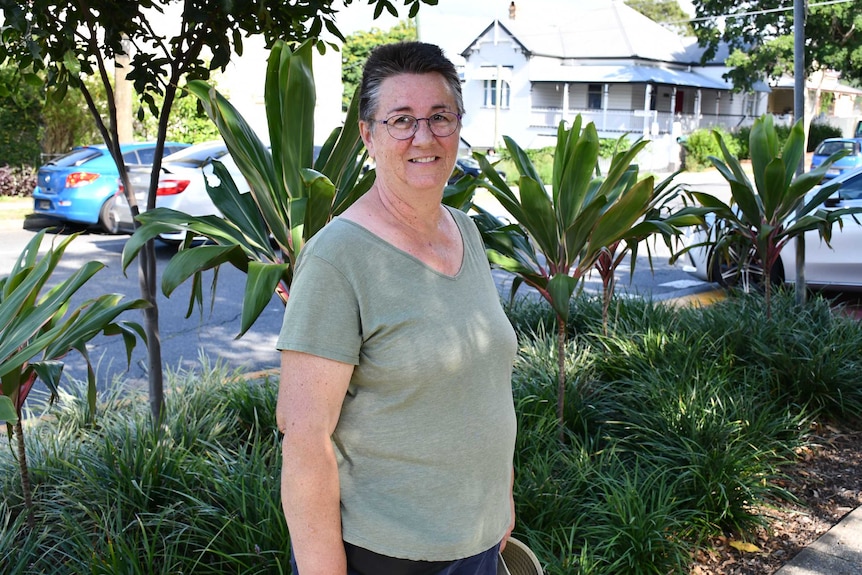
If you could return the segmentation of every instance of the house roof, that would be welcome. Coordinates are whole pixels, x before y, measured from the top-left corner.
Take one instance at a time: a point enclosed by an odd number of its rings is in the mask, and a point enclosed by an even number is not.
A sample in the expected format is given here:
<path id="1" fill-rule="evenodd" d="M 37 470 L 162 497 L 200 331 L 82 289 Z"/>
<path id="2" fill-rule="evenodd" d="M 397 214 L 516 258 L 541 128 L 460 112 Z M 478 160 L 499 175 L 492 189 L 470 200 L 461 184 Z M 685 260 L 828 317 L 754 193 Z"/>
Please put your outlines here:
<path id="1" fill-rule="evenodd" d="M 518 19 L 495 22 L 488 26 L 479 38 L 498 24 L 519 42 L 526 53 L 536 56 L 547 56 L 565 59 L 632 59 L 683 64 L 699 65 L 703 50 L 698 48 L 696 39 L 681 37 L 626 5 L 620 0 L 576 0 L 568 12 L 540 18 Z M 469 47 L 461 54 L 466 57 L 470 51 Z"/>
<path id="2" fill-rule="evenodd" d="M 559 65 L 543 66 L 534 64 L 530 66 L 529 79 L 534 82 L 611 83 L 651 83 L 721 90 L 732 89 L 728 83 L 691 71 L 660 66 L 626 65 L 577 65 L 571 66 Z"/>

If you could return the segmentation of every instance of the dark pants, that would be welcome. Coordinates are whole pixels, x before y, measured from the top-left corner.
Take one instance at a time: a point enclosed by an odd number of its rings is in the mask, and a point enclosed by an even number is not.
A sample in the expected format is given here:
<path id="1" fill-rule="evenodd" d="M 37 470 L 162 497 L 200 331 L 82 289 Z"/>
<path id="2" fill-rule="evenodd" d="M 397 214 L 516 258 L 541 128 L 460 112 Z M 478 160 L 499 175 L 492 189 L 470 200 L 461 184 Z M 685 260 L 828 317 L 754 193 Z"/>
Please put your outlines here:
<path id="1" fill-rule="evenodd" d="M 416 561 L 394 558 L 378 554 L 350 544 L 345 542 L 345 548 L 348 564 L 347 575 L 497 575 L 498 554 L 499 544 L 479 554 L 459 560 L 442 562 L 434 562 Z M 290 562 L 293 575 L 300 575 L 292 551 Z"/>

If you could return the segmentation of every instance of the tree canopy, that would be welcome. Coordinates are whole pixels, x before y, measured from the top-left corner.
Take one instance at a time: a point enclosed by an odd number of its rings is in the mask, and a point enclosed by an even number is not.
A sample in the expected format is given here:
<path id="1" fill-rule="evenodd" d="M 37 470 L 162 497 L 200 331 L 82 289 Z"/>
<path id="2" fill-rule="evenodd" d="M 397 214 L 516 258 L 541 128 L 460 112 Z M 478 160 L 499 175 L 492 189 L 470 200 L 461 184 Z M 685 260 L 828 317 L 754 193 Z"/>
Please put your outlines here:
<path id="1" fill-rule="evenodd" d="M 373 48 L 381 44 L 402 41 L 414 40 L 418 38 L 416 26 L 413 20 L 400 22 L 389 30 L 385 31 L 375 27 L 368 31 L 359 31 L 346 37 L 341 51 L 342 57 L 342 76 L 343 90 L 342 107 L 345 112 L 348 108 L 353 94 L 360 83 L 364 64 Z"/>
<path id="2" fill-rule="evenodd" d="M 626 0 L 625 4 L 656 22 L 680 35 L 689 36 L 693 36 L 693 30 L 688 21 L 690 17 L 680 6 L 677 0 Z"/>
<path id="3" fill-rule="evenodd" d="M 726 63 L 733 68 L 726 76 L 741 90 L 749 89 L 755 81 L 767 78 L 777 78 L 786 73 L 793 74 L 794 54 L 794 32 L 793 3 L 780 0 L 737 1 L 733 0 L 694 0 L 695 16 L 693 27 L 700 42 L 706 49 L 704 57 L 708 59 L 715 56 L 721 43 L 727 43 L 731 53 Z M 839 71 L 844 80 L 853 83 L 862 82 L 862 14 L 852 1 L 835 3 L 809 3 L 805 25 L 805 63 L 806 75 L 821 68 Z"/>

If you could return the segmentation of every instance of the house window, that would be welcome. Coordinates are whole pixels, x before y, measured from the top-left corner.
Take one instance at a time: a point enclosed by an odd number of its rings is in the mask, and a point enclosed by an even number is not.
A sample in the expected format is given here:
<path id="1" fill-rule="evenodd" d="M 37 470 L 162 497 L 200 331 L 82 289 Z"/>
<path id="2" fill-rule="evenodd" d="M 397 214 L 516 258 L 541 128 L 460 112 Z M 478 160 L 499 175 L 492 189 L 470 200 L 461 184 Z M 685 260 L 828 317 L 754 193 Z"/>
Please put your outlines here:
<path id="1" fill-rule="evenodd" d="M 587 104 L 587 108 L 591 110 L 598 110 L 602 109 L 602 84 L 588 84 Z"/>
<path id="2" fill-rule="evenodd" d="M 751 117 L 755 116 L 756 98 L 754 94 L 746 94 L 744 104 L 745 114 Z"/>
<path id="3" fill-rule="evenodd" d="M 484 107 L 496 107 L 498 102 L 498 97 L 497 90 L 498 80 L 484 80 Z M 510 90 L 509 83 L 504 80 L 499 80 L 500 89 L 499 100 L 500 107 L 505 108 L 509 108 L 509 102 Z"/>

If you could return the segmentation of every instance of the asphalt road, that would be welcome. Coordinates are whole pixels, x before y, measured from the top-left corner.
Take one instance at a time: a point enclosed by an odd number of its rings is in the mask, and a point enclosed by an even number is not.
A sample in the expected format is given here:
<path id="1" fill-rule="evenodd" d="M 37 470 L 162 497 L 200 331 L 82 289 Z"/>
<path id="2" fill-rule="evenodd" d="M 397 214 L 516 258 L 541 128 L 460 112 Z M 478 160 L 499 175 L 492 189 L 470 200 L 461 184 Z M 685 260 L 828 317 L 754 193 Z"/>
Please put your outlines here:
<path id="1" fill-rule="evenodd" d="M 241 301 L 245 283 L 245 275 L 227 266 L 220 271 L 214 304 L 210 309 L 210 273 L 205 280 L 205 308 L 202 313 L 195 309 L 190 317 L 186 318 L 190 288 L 188 284 L 181 285 L 168 299 L 159 291 L 158 298 L 163 361 L 166 371 L 200 370 L 202 356 L 213 362 L 220 360 L 230 367 L 251 370 L 270 368 L 278 365 L 278 354 L 274 347 L 283 312 L 283 306 L 275 295 L 258 321 L 241 339 L 236 339 L 240 326 Z M 128 235 L 111 236 L 85 232 L 71 243 L 55 274 L 57 283 L 88 261 L 98 260 L 107 266 L 76 294 L 72 305 L 78 305 L 87 299 L 105 293 L 120 293 L 131 299 L 140 297 L 136 263 L 130 266 L 127 277 L 121 271 L 121 253 Z M 96 370 L 100 388 L 119 377 L 125 379 L 130 386 L 147 385 L 146 350 L 140 342 L 133 352 L 131 364 L 127 371 L 124 347 L 121 338 L 99 336 L 88 345 L 88 351 Z M 24 247 L 36 231 L 18 226 L 10 226 L 8 222 L 0 228 L 0 274 L 6 274 Z M 74 352 L 66 357 L 65 373 L 76 379 L 86 379 L 85 362 Z M 166 246 L 157 244 L 157 269 L 160 277 L 174 250 Z M 134 310 L 124 313 L 124 319 L 143 323 L 141 311 Z M 47 234 L 45 241 L 52 241 L 52 234 Z"/>
<path id="2" fill-rule="evenodd" d="M 278 352 L 273 347 L 282 322 L 283 306 L 275 295 L 257 322 L 241 339 L 236 339 L 240 325 L 241 303 L 246 277 L 231 267 L 224 266 L 220 273 L 213 307 L 209 306 L 211 273 L 204 281 L 205 308 L 202 313 L 196 309 L 186 318 L 190 288 L 188 284 L 181 286 L 167 299 L 160 291 L 158 295 L 163 362 L 167 373 L 185 370 L 200 370 L 203 357 L 212 363 L 219 361 L 232 368 L 253 372 L 278 366 Z M 107 266 L 75 296 L 74 306 L 101 293 L 120 293 L 131 299 L 140 295 L 136 263 L 130 267 L 127 276 L 123 275 L 120 263 L 121 252 L 128 236 L 84 232 L 70 246 L 55 275 L 59 281 L 88 261 L 97 259 Z M 668 251 L 662 246 L 653 247 L 652 270 L 644 246 L 636 263 L 634 275 L 631 279 L 627 262 L 617 272 L 617 291 L 661 300 L 710 288 L 678 268 L 668 264 Z M 99 387 L 103 388 L 116 378 L 122 378 L 131 386 L 147 386 L 146 351 L 142 344 L 137 345 L 127 370 L 122 340 L 117 337 L 98 337 L 89 344 L 88 351 L 96 369 Z M 30 218 L 25 222 L 7 221 L 0 223 L 0 275 L 5 275 L 29 240 L 45 222 Z M 78 380 L 86 377 L 85 362 L 74 352 L 66 358 L 66 374 Z M 160 277 L 174 250 L 157 242 L 157 265 Z M 494 275 L 502 295 L 507 297 L 512 277 L 495 270 Z M 602 289 L 598 278 L 587 278 L 584 290 L 597 292 Z M 142 322 L 140 311 L 129 311 L 125 319 Z M 498 208 L 488 199 L 480 200 L 491 212 Z M 46 241 L 53 239 L 53 234 L 47 234 Z"/>

